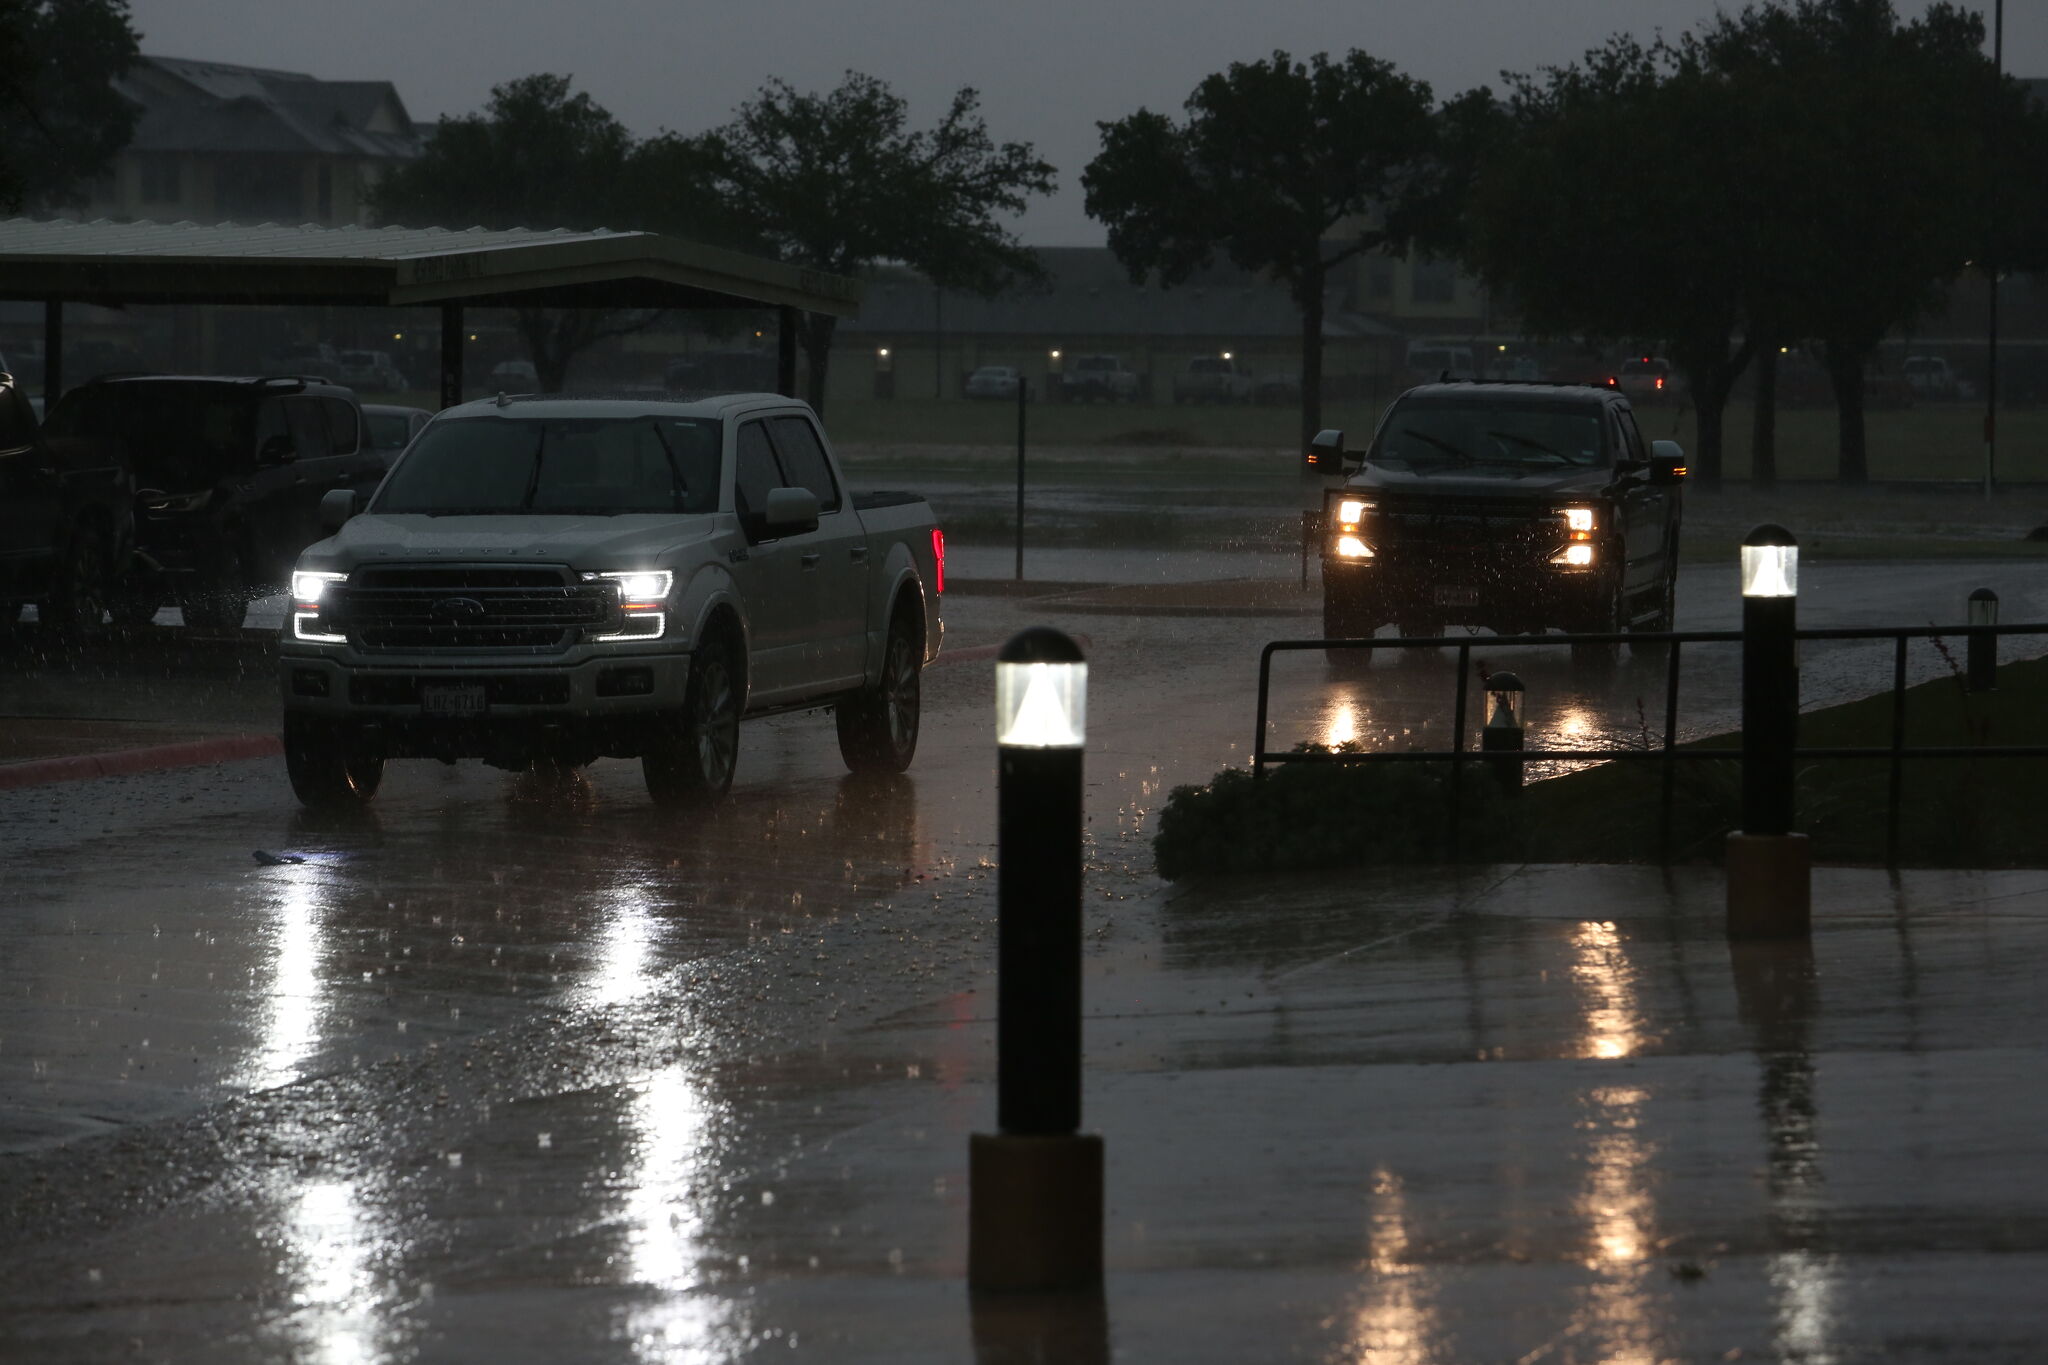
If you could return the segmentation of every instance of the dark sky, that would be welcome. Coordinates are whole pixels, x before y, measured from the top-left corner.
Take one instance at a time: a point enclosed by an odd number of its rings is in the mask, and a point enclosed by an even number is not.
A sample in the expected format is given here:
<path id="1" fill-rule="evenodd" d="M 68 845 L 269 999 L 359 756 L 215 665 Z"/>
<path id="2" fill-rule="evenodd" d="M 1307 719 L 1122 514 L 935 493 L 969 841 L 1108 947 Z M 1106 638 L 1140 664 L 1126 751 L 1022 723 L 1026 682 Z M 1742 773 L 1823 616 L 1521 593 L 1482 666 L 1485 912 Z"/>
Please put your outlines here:
<path id="1" fill-rule="evenodd" d="M 282 68 L 332 78 L 392 80 L 417 119 L 480 108 L 493 84 L 536 71 L 566 72 L 638 134 L 715 125 L 771 76 L 806 89 L 830 88 L 849 67 L 881 78 L 910 100 L 915 124 L 929 123 L 959 85 L 976 86 L 996 137 L 1029 141 L 1060 170 L 1061 192 L 1026 214 L 1019 231 L 1033 245 L 1099 243 L 1101 233 L 1082 211 L 1077 174 L 1098 147 L 1095 124 L 1143 106 L 1176 112 L 1194 84 L 1211 71 L 1282 48 L 1298 55 L 1360 47 L 1431 83 L 1440 98 L 1497 78 L 1498 71 L 1567 61 L 1613 32 L 1682 31 L 1713 14 L 1711 0 L 1283 0 L 1004 0 L 749 0 L 745 3 L 637 0 L 130 0 L 146 53 Z M 2022 75 L 2048 75 L 2048 12 L 2018 2 L 2006 8 L 2006 69 Z M 1901 14 L 1918 15 L 1925 3 L 1899 0 Z"/>

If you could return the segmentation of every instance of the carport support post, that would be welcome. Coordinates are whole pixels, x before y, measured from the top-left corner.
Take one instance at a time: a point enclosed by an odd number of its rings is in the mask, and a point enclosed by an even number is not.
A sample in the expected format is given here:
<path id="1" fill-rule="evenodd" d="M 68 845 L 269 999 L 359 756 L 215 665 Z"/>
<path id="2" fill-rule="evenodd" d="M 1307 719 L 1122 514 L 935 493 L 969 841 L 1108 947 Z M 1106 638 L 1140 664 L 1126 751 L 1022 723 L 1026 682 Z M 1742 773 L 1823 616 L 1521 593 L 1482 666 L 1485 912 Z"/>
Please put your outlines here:
<path id="1" fill-rule="evenodd" d="M 1805 938 L 1810 935 L 1810 853 L 1806 836 L 1793 832 L 1798 720 L 1798 682 L 1795 633 L 1798 553 L 1795 539 L 1782 526 L 1759 526 L 1745 539 L 1740 556 L 1743 603 L 1742 726 L 1742 826 L 1727 838 L 1727 932 L 1731 939 Z"/>
<path id="2" fill-rule="evenodd" d="M 1055 629 L 1039 627 L 1020 632 L 1003 647 L 997 663 L 998 760 L 997 1133 L 970 1136 L 969 1283 L 975 1291 L 1043 1291 L 1099 1288 L 1102 1276 L 1103 1142 L 1081 1132 L 1081 906 L 1086 664 L 1075 641 Z"/>
<path id="3" fill-rule="evenodd" d="M 777 379 L 778 391 L 782 396 L 792 398 L 797 397 L 797 368 L 799 316 L 797 308 L 785 305 L 777 308 L 778 329 L 777 334 Z"/>
<path id="4" fill-rule="evenodd" d="M 1028 380 L 1020 371 L 1017 386 L 1018 403 L 1017 422 L 1015 551 L 1014 579 L 1020 583 L 1024 578 L 1024 530 L 1026 487 L 1025 463 L 1026 459 Z"/>
<path id="5" fill-rule="evenodd" d="M 53 298 L 44 302 L 44 370 L 43 393 L 46 413 L 62 394 L 62 360 L 64 341 L 64 305 L 62 300 Z"/>
<path id="6" fill-rule="evenodd" d="M 450 302 L 440 305 L 440 382 L 439 404 L 444 410 L 462 403 L 464 384 L 464 309 L 461 303 Z"/>

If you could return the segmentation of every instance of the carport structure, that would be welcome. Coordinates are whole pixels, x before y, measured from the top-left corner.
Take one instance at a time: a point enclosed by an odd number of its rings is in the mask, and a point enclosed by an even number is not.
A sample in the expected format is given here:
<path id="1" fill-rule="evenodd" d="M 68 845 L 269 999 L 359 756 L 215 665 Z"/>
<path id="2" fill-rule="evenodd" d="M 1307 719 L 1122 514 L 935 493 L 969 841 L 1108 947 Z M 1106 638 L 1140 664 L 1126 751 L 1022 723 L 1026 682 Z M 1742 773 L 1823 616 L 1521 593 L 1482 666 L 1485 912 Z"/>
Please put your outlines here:
<path id="1" fill-rule="evenodd" d="M 46 395 L 60 394 L 64 304 L 135 305 L 147 304 L 438 307 L 440 311 L 440 397 L 443 407 L 462 401 L 465 309 L 469 307 L 710 310 L 774 308 L 778 315 L 778 388 L 794 395 L 799 310 L 851 317 L 858 311 L 862 286 L 854 280 L 652 233 L 616 231 L 429 229 L 45 220 L 0 220 L 0 298 L 44 303 Z"/>

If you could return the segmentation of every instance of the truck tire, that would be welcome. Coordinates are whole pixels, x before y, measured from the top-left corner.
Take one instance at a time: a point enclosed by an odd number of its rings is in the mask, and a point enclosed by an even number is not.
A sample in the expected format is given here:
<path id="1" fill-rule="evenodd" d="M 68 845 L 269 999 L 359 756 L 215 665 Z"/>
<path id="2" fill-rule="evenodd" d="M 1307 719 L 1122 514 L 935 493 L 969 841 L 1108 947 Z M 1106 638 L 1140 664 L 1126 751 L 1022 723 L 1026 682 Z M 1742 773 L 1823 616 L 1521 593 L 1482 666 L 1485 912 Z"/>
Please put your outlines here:
<path id="1" fill-rule="evenodd" d="M 102 634 L 107 604 L 106 547 L 104 537 L 97 527 L 88 523 L 78 525 L 53 571 L 50 594 L 39 607 L 39 618 L 51 629 L 71 640 L 89 640 Z"/>
<path id="2" fill-rule="evenodd" d="M 245 622 L 248 603 L 244 585 L 248 580 L 239 555 L 230 545 L 221 544 L 206 554 L 198 570 L 183 581 L 176 600 L 188 628 L 238 630 Z"/>
<path id="3" fill-rule="evenodd" d="M 294 793 L 303 804 L 314 809 L 345 809 L 362 807 L 372 799 L 380 783 L 385 761 L 381 756 L 368 754 L 349 742 L 346 732 L 313 717 L 287 713 L 284 719 L 283 744 L 287 770 Z"/>
<path id="4" fill-rule="evenodd" d="M 1376 628 L 1374 624 L 1367 621 L 1356 603 L 1330 591 L 1326 585 L 1323 600 L 1323 636 L 1325 640 L 1370 638 Z M 1374 651 L 1369 647 L 1349 649 L 1333 649 L 1325 651 L 1326 660 L 1333 665 L 1365 666 L 1369 664 Z"/>
<path id="5" fill-rule="evenodd" d="M 892 621 L 883 654 L 879 684 L 848 697 L 836 706 L 837 736 L 842 757 L 850 771 L 857 773 L 901 773 L 909 767 L 917 746 L 921 708 L 921 653 L 912 627 L 900 615 Z"/>
<path id="6" fill-rule="evenodd" d="M 728 632 L 708 634 L 691 656 L 684 706 L 680 715 L 661 718 L 654 740 L 642 755 L 643 776 L 650 796 L 657 805 L 669 807 L 701 806 L 720 799 L 731 787 L 736 766 L 741 705 L 735 647 Z"/>
<path id="7" fill-rule="evenodd" d="M 1641 629 L 1641 633 L 1665 633 L 1673 630 L 1675 621 L 1675 564 L 1665 575 L 1661 590 L 1658 611 Z M 1642 657 L 1668 651 L 1669 646 L 1663 643 L 1631 640 L 1629 647 L 1632 657 Z"/>
<path id="8" fill-rule="evenodd" d="M 1624 610 L 1618 574 L 1605 588 L 1605 604 L 1598 614 L 1587 621 L 1581 628 L 1586 633 L 1619 633 L 1624 627 Z M 1570 647 L 1573 666 L 1600 669 L 1611 668 L 1618 658 L 1618 645 L 1613 643 L 1575 643 Z"/>

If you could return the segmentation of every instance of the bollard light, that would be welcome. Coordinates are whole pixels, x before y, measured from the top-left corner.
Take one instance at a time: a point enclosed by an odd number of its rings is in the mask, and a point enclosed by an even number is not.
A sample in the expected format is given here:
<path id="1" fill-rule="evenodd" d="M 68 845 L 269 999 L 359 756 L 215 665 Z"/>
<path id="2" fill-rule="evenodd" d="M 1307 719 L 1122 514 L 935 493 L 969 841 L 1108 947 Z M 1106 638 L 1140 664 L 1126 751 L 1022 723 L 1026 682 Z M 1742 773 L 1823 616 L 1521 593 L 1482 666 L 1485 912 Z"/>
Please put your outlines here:
<path id="1" fill-rule="evenodd" d="M 1742 802 L 1740 830 L 1728 837 L 1728 932 L 1732 938 L 1805 937 L 1810 931 L 1810 856 L 1805 836 L 1794 833 L 1799 681 L 1796 654 L 1796 623 L 1798 548 L 1795 537 L 1782 526 L 1767 524 L 1753 530 L 1741 546 L 1741 582 L 1743 601 L 1742 718 Z"/>
<path id="2" fill-rule="evenodd" d="M 1967 644 L 1966 681 L 1970 692 L 1988 692 L 1996 688 L 1998 638 L 1990 629 L 1998 624 L 1999 600 L 1995 591 L 1986 587 L 1974 590 L 1969 597 L 1967 607 L 1967 624 L 1973 628 L 1969 634 Z"/>
<path id="3" fill-rule="evenodd" d="M 1488 760 L 1496 778 L 1507 792 L 1519 791 L 1523 781 L 1523 761 L 1519 755 L 1524 746 L 1523 702 L 1524 686 L 1514 673 L 1497 671 L 1485 682 L 1486 720 L 1481 733 L 1481 747 L 1484 752 L 1498 756 Z"/>
<path id="4" fill-rule="evenodd" d="M 1744 598 L 1794 598 L 1797 594 L 1798 564 L 1798 545 L 1790 532 L 1774 524 L 1766 524 L 1753 530 L 1741 546 L 1741 590 Z"/>
<path id="5" fill-rule="evenodd" d="M 1102 1275 L 1102 1141 L 1081 1133 L 1081 928 L 1083 785 L 1087 667 L 1079 645 L 1057 629 L 1036 626 L 1006 642 L 996 662 L 996 733 L 998 745 L 996 1067 L 998 1133 L 971 1135 L 969 1178 L 969 1280 L 976 1290 L 1044 1290 L 1098 1286 Z"/>

